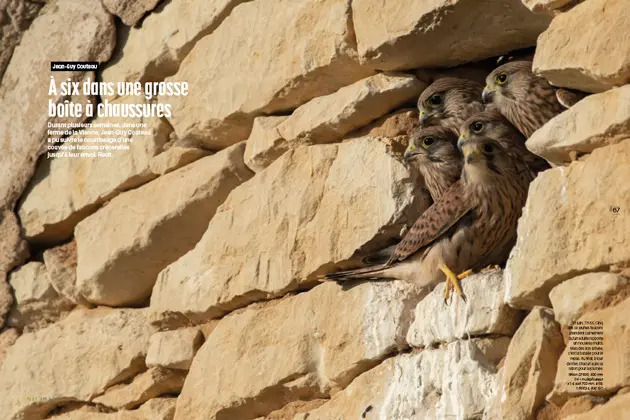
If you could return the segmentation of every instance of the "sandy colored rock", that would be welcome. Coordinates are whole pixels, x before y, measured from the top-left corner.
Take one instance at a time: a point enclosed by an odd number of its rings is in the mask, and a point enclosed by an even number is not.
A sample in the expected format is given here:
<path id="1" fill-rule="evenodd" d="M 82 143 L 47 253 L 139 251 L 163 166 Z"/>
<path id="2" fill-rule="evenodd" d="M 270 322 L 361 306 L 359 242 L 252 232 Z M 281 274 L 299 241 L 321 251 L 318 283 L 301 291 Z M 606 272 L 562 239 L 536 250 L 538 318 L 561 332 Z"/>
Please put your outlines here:
<path id="1" fill-rule="evenodd" d="M 221 148 L 248 138 L 254 117 L 293 109 L 315 97 L 326 95 L 369 75 L 373 72 L 358 64 L 349 0 L 323 0 L 315 2 L 304 0 L 271 0 L 263 2 L 253 1 L 238 5 L 216 30 L 198 42 L 193 50 L 182 63 L 177 74 L 166 80 L 187 80 L 191 86 L 203 86 L 203 89 L 191 89 L 189 96 L 168 98 L 173 107 L 173 117 L 169 119 L 179 137 L 197 141 L 213 149 Z"/>
<path id="2" fill-rule="evenodd" d="M 543 13 L 550 14 L 554 15 L 556 10 L 568 6 L 576 0 L 522 0 L 523 4 L 534 13 Z"/>
<path id="3" fill-rule="evenodd" d="M 261 309 L 250 309 L 224 318 L 210 336 L 195 357 L 178 402 L 175 418 L 188 420 L 221 418 L 256 419 L 282 407 L 287 403 L 305 396 L 319 398 L 328 395 L 334 389 L 345 387 L 358 375 L 376 364 L 391 352 L 406 347 L 404 338 L 411 319 L 411 308 L 422 296 L 420 290 L 412 284 L 403 281 L 363 283 L 347 290 L 333 282 L 327 282 L 305 293 L 279 301 Z"/>
<path id="4" fill-rule="evenodd" d="M 547 30 L 539 37 L 533 66 L 534 71 L 547 79 L 554 85 L 572 88 L 588 92 L 601 92 L 616 86 L 620 86 L 630 82 L 630 52 L 626 35 L 626 30 L 630 16 L 630 4 L 624 0 L 588 0 L 555 17 Z"/>
<path id="5" fill-rule="evenodd" d="M 88 401 L 101 394 L 110 386 L 126 380 L 144 369 L 144 360 L 152 331 L 147 321 L 145 309 L 127 309 L 123 310 L 95 309 L 75 311 L 63 320 L 37 332 L 22 335 L 8 351 L 0 371 L 0 391 L 4 397 L 0 401 L 0 412 L 7 414 L 9 418 L 23 416 L 29 419 L 42 419 L 49 410 L 58 404 L 73 400 Z"/>
<path id="6" fill-rule="evenodd" d="M 43 4 L 34 1 L 14 0 L 0 0 L 0 8 L 3 12 L 3 17 L 0 21 L 0 81 L 11 58 L 14 49 L 19 43 L 22 37 L 23 32 L 27 30 L 33 20 L 37 15 Z"/>
<path id="7" fill-rule="evenodd" d="M 31 262 L 12 272 L 9 276 L 9 281 L 15 297 L 15 304 L 8 316 L 7 323 L 10 326 L 26 332 L 38 330 L 65 317 L 69 311 L 73 309 L 75 304 L 57 293 L 50 283 L 48 273 L 44 264 L 39 262 Z"/>
<path id="8" fill-rule="evenodd" d="M 0 333 L 0 368 L 4 360 L 5 355 L 8 350 L 15 342 L 19 336 L 17 329 L 9 328 Z"/>
<path id="9" fill-rule="evenodd" d="M 80 293 L 91 303 L 112 306 L 123 306 L 141 302 L 149 297 L 158 273 L 165 267 L 193 248 L 202 235 L 217 208 L 235 187 L 250 178 L 253 174 L 243 163 L 244 144 L 242 143 L 214 155 L 202 159 L 168 174 L 140 188 L 120 194 L 106 206 L 77 225 L 75 232 L 78 253 L 77 284 Z"/>
<path id="10" fill-rule="evenodd" d="M 163 175 L 173 171 L 189 164 L 211 154 L 210 152 L 199 149 L 174 146 L 153 157 L 150 163 L 150 171 L 157 175 Z"/>
<path id="11" fill-rule="evenodd" d="M 451 299 L 450 305 L 444 306 L 444 283 L 437 285 L 431 293 L 422 301 L 418 304 L 415 310 L 415 320 L 410 328 L 407 340 L 412 347 L 427 347 L 436 343 L 449 342 L 467 337 L 492 334 L 503 335 L 512 335 L 516 330 L 521 320 L 519 311 L 512 309 L 503 301 L 505 289 L 502 269 L 490 272 L 477 274 L 465 279 L 462 283 L 463 290 L 467 298 L 466 302 L 456 297 Z"/>
<path id="12" fill-rule="evenodd" d="M 549 161 L 558 165 L 565 165 L 571 162 L 570 152 L 574 151 L 580 154 L 587 154 L 598 148 L 617 143 L 630 138 L 630 84 L 620 88 L 612 89 L 603 93 L 589 96 L 582 100 L 565 112 L 552 119 L 529 138 L 526 144 L 531 151 Z"/>
<path id="13" fill-rule="evenodd" d="M 553 288 L 549 295 L 549 297 L 552 303 L 556 320 L 563 326 L 571 326 L 575 320 L 581 317 L 584 313 L 597 307 L 607 306 L 612 300 L 617 298 L 623 291 L 623 295 L 627 296 L 630 291 L 630 279 L 611 273 L 590 273 L 579 276 L 566 281 Z"/>
<path id="14" fill-rule="evenodd" d="M 162 1 L 154 11 L 143 20 L 140 27 L 129 28 L 123 31 L 127 38 L 102 73 L 103 80 L 107 82 L 132 81 L 161 81 L 165 78 L 176 73 L 182 61 L 200 39 L 214 31 L 225 18 L 229 15 L 233 8 L 245 0 L 221 0 L 210 2 L 203 0 Z M 147 4 L 155 0 L 142 0 Z"/>
<path id="15" fill-rule="evenodd" d="M 530 185 L 528 199 L 519 222 L 517 243 L 508 260 L 505 277 L 507 286 L 506 297 L 511 305 L 519 308 L 528 309 L 536 305 L 550 306 L 548 294 L 553 287 L 565 280 L 584 272 L 598 271 L 611 265 L 625 266 L 630 264 L 630 238 L 628 234 L 630 221 L 630 203 L 630 183 L 619 182 L 624 179 L 630 179 L 630 139 L 621 143 L 596 150 L 582 161 L 575 162 L 567 168 L 561 167 L 543 171 Z"/>
<path id="16" fill-rule="evenodd" d="M 18 211 L 27 239 L 34 242 L 55 243 L 68 239 L 79 222 L 94 212 L 105 202 L 111 199 L 123 191 L 137 187 L 158 176 L 149 169 L 152 158 L 160 152 L 172 129 L 165 121 L 158 118 L 113 118 L 96 118 L 93 123 L 114 124 L 146 124 L 146 128 L 141 128 L 137 130 L 148 131 L 151 135 L 119 136 L 130 139 L 129 150 L 113 150 L 111 157 L 45 159 L 40 163 L 20 205 Z M 98 133 L 93 135 L 86 135 L 79 131 L 74 137 L 94 138 L 107 136 L 105 132 L 117 129 L 95 128 L 88 130 Z M 143 103 L 131 96 L 115 100 L 113 104 L 126 104 Z"/>
<path id="17" fill-rule="evenodd" d="M 563 420 L 601 420 L 624 419 L 630 409 L 630 394 L 626 393 L 627 394 L 618 395 L 610 399 L 607 403 L 597 406 L 591 410 L 584 413 L 571 415 L 564 418 Z"/>
<path id="18" fill-rule="evenodd" d="M 7 276 L 10 271 L 24 262 L 29 255 L 28 244 L 21 238 L 20 228 L 17 218 L 13 212 L 0 210 L 0 329 L 5 325 L 6 317 L 14 302 L 11 286 L 7 282 Z"/>
<path id="19" fill-rule="evenodd" d="M 147 366 L 151 367 L 156 366 L 162 366 L 166 368 L 187 370 L 189 369 L 194 357 L 204 340 L 202 332 L 197 328 L 185 328 L 176 330 L 160 332 L 156 332 L 151 338 L 146 361 Z"/>
<path id="20" fill-rule="evenodd" d="M 139 408 L 135 410 L 121 410 L 117 412 L 109 413 L 98 412 L 92 406 L 87 406 L 81 409 L 49 417 L 50 419 L 59 420 L 172 420 L 174 415 L 175 410 L 176 398 L 154 398 L 145 403 Z"/>
<path id="21" fill-rule="evenodd" d="M 48 88 L 50 84 L 50 62 L 52 56 L 68 61 L 95 61 L 104 62 L 108 60 L 114 47 L 116 36 L 113 18 L 102 6 L 99 0 L 59 0 L 51 4 L 47 4 L 23 35 L 19 45 L 15 49 L 0 86 L 0 107 L 3 111 L 0 117 L 0 149 L 2 153 L 2 164 L 0 168 L 0 208 L 12 209 L 16 201 L 27 185 L 35 169 L 35 165 L 46 137 L 47 123 L 56 120 L 48 116 L 49 100 L 56 104 L 68 98 L 62 96 L 60 91 L 55 95 L 48 96 Z M 85 76 L 80 72 L 54 72 L 58 87 L 60 82 L 70 78 L 75 81 L 80 80 Z M 25 68 L 29 73 L 29 77 L 24 77 Z"/>
<path id="22" fill-rule="evenodd" d="M 570 336 L 569 342 L 558 363 L 558 369 L 553 390 L 547 398 L 559 406 L 569 398 L 587 393 L 595 395 L 610 395 L 623 386 L 630 386 L 630 354 L 627 350 L 630 346 L 630 329 L 628 315 L 630 308 L 630 297 L 619 304 L 611 307 L 586 313 L 577 320 L 573 327 L 577 330 L 580 322 L 603 322 L 603 373 L 603 384 L 602 389 L 594 391 L 581 390 L 575 382 L 581 382 L 581 377 L 573 376 L 574 372 L 569 370 L 568 362 L 571 347 L 581 345 Z"/>
<path id="23" fill-rule="evenodd" d="M 290 147 L 294 147 L 300 144 L 320 144 L 338 141 L 346 134 L 356 129 L 364 126 L 387 113 L 398 106 L 417 98 L 426 86 L 411 75 L 399 73 L 380 73 L 340 89 L 336 92 L 329 95 L 316 98 L 298 108 L 284 121 L 278 125 L 279 134 L 286 140 Z"/>
<path id="24" fill-rule="evenodd" d="M 102 0 L 105 7 L 109 12 L 119 17 L 126 25 L 131 26 L 135 25 L 145 14 L 147 12 L 151 11 L 157 4 L 161 0 Z"/>
<path id="25" fill-rule="evenodd" d="M 129 384 L 125 384 L 115 385 L 104 392 L 104 394 L 94 399 L 93 401 L 102 405 L 116 409 L 133 409 L 153 398 L 168 394 L 176 394 L 180 392 L 183 386 L 186 372 L 179 370 L 168 369 L 161 367 L 153 367 L 135 377 Z"/>
<path id="26" fill-rule="evenodd" d="M 180 325 L 201 324 L 254 301 L 278 297 L 311 282 L 317 274 L 335 269 L 334 265 L 351 257 L 357 249 L 378 248 L 396 236 L 406 221 L 415 219 L 427 206 L 427 197 L 416 193 L 416 181 L 402 165 L 385 153 L 385 145 L 375 140 L 360 139 L 340 144 L 303 147 L 289 151 L 249 182 L 234 190 L 211 221 L 206 232 L 195 248 L 160 273 L 151 298 L 151 308 L 157 323 Z M 370 162 L 359 166 L 357 162 Z"/>
<path id="27" fill-rule="evenodd" d="M 91 307 L 92 305 L 79 293 L 76 283 L 77 254 L 76 249 L 76 243 L 74 240 L 69 243 L 48 249 L 42 254 L 50 282 L 55 291 L 69 301 L 81 306 Z"/>
<path id="28" fill-rule="evenodd" d="M 571 398 L 564 404 L 560 410 L 559 416 L 561 419 L 571 415 L 579 414 L 584 413 L 589 411 L 599 404 L 605 402 L 605 398 L 601 397 L 596 397 L 589 395 L 585 395 L 577 397 Z"/>
<path id="29" fill-rule="evenodd" d="M 403 156 L 408 144 L 408 135 L 415 129 L 419 127 L 418 113 L 416 109 L 402 108 L 377 120 L 371 124 L 352 133 L 348 137 L 349 139 L 358 138 L 366 136 L 375 138 L 387 145 L 387 151 L 398 160 L 403 161 Z"/>
<path id="30" fill-rule="evenodd" d="M 370 419 L 379 419 L 383 418 L 415 420 L 457 418 L 462 419 L 479 418 L 486 402 L 492 391 L 495 372 L 487 366 L 487 362 L 474 345 L 468 341 L 458 341 L 448 344 L 445 348 L 428 350 L 415 354 L 406 354 L 388 359 L 377 367 L 361 375 L 344 390 L 333 397 L 330 402 L 306 414 L 296 416 L 293 420 Z M 462 374 L 467 377 L 468 381 L 461 381 Z"/>
<path id="31" fill-rule="evenodd" d="M 513 337 L 507 352 L 504 368 L 504 395 L 501 400 L 501 411 L 503 420 L 526 420 L 531 418 L 544 401 L 546 395 L 552 390 L 557 367 L 560 363 L 558 359 L 564 348 L 564 344 L 559 325 L 555 322 L 552 311 L 547 308 L 535 307 L 525 319 Z"/>
<path id="32" fill-rule="evenodd" d="M 501 400 L 505 397 L 504 384 L 504 367 L 501 367 L 494 376 L 491 392 L 488 397 L 486 405 L 483 413 L 482 420 L 502 420 L 501 405 Z"/>
<path id="33" fill-rule="evenodd" d="M 385 2 L 378 0 L 354 0 L 352 4 L 353 18 L 361 61 L 366 65 L 381 70 L 393 70 L 423 67 L 448 67 L 506 53 L 512 50 L 535 45 L 537 37 L 549 24 L 551 17 L 533 14 L 518 0 L 479 0 L 472 3 L 460 0 L 421 2 L 410 0 L 394 2 Z"/>
<path id="34" fill-rule="evenodd" d="M 288 116 L 274 116 L 270 117 L 264 116 L 254 118 L 254 120 L 251 133 L 246 143 L 245 156 L 245 162 L 254 172 L 260 172 L 271 164 L 289 149 L 287 142 L 281 135 L 278 130 L 278 125 L 286 120 Z"/>

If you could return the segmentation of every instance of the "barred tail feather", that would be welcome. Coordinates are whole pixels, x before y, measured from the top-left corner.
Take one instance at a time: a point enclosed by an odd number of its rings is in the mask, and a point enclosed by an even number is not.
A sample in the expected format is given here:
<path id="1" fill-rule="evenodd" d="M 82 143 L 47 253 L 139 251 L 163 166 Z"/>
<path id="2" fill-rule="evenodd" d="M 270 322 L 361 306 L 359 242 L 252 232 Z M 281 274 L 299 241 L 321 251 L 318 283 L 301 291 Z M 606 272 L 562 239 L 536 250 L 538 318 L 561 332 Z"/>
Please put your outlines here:
<path id="1" fill-rule="evenodd" d="M 337 272 L 320 276 L 319 278 L 323 280 L 341 281 L 356 280 L 379 279 L 389 279 L 385 270 L 390 267 L 385 264 L 379 264 L 381 265 Z"/>

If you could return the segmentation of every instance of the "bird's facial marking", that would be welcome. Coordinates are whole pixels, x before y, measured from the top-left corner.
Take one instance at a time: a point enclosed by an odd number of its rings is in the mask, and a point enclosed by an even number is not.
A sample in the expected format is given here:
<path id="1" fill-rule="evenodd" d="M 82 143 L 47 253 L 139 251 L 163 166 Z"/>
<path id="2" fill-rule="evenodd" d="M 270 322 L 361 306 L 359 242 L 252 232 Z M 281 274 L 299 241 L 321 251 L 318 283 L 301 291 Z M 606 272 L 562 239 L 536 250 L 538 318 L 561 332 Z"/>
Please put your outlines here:
<path id="1" fill-rule="evenodd" d="M 443 104 L 443 99 L 441 94 L 434 94 L 428 99 L 427 103 L 429 107 L 434 109 L 439 107 Z"/>
<path id="2" fill-rule="evenodd" d="M 505 85 L 508 81 L 509 77 L 507 72 L 501 72 L 496 75 L 495 74 L 494 80 L 497 85 L 501 86 Z"/>
<path id="3" fill-rule="evenodd" d="M 430 136 L 426 136 L 421 139 L 421 144 L 424 149 L 428 150 L 436 141 L 434 137 Z"/>
<path id="4" fill-rule="evenodd" d="M 475 133 L 475 134 L 479 134 L 483 132 L 485 128 L 485 124 L 483 122 L 479 121 L 476 121 L 472 123 L 471 122 L 470 127 L 471 131 Z"/>

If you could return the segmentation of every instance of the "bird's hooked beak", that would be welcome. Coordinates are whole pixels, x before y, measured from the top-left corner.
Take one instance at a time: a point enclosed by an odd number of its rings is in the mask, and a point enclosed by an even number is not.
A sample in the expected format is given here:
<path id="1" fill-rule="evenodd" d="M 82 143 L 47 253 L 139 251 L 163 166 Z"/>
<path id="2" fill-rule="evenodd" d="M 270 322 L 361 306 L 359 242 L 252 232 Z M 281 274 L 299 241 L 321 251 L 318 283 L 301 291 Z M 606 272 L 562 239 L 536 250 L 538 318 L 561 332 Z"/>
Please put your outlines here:
<path id="1" fill-rule="evenodd" d="M 408 162 L 412 161 L 415 157 L 421 153 L 422 152 L 419 152 L 415 146 L 411 145 L 409 145 L 405 151 L 403 157 L 404 161 L 408 163 Z"/>
<path id="2" fill-rule="evenodd" d="M 420 125 L 424 125 L 430 117 L 432 117 L 433 113 L 429 112 L 423 108 L 421 108 L 419 114 Z"/>
<path id="3" fill-rule="evenodd" d="M 482 93 L 482 101 L 485 103 L 489 103 L 492 99 L 496 90 L 492 87 L 486 85 Z"/>
<path id="4" fill-rule="evenodd" d="M 471 146 L 466 146 L 465 143 L 462 147 L 462 151 L 464 155 L 465 163 L 469 164 L 475 160 L 480 156 L 481 156 L 481 153 L 477 147 Z"/>
<path id="5" fill-rule="evenodd" d="M 468 140 L 470 136 L 470 134 L 468 130 L 462 130 L 457 142 L 457 146 L 460 150 L 466 140 Z"/>

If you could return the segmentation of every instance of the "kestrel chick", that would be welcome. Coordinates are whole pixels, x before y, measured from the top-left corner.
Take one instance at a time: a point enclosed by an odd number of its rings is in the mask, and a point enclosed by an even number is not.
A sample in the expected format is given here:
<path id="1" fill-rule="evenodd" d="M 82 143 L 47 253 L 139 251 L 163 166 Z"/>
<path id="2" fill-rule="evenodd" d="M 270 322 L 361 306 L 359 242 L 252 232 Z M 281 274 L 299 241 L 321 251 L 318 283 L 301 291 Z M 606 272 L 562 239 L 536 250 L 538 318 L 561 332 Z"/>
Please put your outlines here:
<path id="1" fill-rule="evenodd" d="M 517 223 L 526 200 L 528 187 L 532 177 L 517 150 L 504 147 L 497 141 L 486 138 L 476 138 L 465 142 L 462 146 L 465 162 L 460 180 L 455 183 L 417 220 L 385 264 L 326 275 L 327 279 L 337 280 L 358 279 L 398 279 L 416 282 L 424 286 L 429 286 L 447 278 L 447 298 L 451 283 L 459 295 L 463 295 L 457 281 L 473 271 L 490 265 L 503 263 L 515 242 Z"/>
<path id="2" fill-rule="evenodd" d="M 481 100 L 483 86 L 471 80 L 461 78 L 445 77 L 437 80 L 427 87 L 421 95 L 418 101 L 419 117 L 422 126 L 441 126 L 452 130 L 457 133 L 462 123 L 472 114 L 483 110 L 484 106 Z"/>
<path id="3" fill-rule="evenodd" d="M 494 107 L 490 107 L 484 111 L 476 114 L 466 120 L 460 129 L 460 136 L 458 142 L 458 147 L 461 147 L 467 140 L 484 137 L 492 139 L 498 142 L 505 148 L 515 148 L 521 153 L 528 166 L 535 175 L 551 167 L 546 160 L 530 152 L 525 146 L 526 138 Z"/>
<path id="4" fill-rule="evenodd" d="M 538 129 L 548 121 L 582 98 L 583 94 L 551 86 L 547 80 L 532 73 L 532 61 L 514 61 L 502 65 L 489 74 L 486 80 L 486 85 L 482 94 L 483 101 L 487 103 L 491 102 L 520 132 L 528 138 Z"/>
<path id="5" fill-rule="evenodd" d="M 457 135 L 450 130 L 442 127 L 428 127 L 415 130 L 409 136 L 409 143 L 404 155 L 404 160 L 417 170 L 423 177 L 427 188 L 434 202 L 438 200 L 451 185 L 459 179 L 463 164 L 463 157 L 457 146 Z"/>

